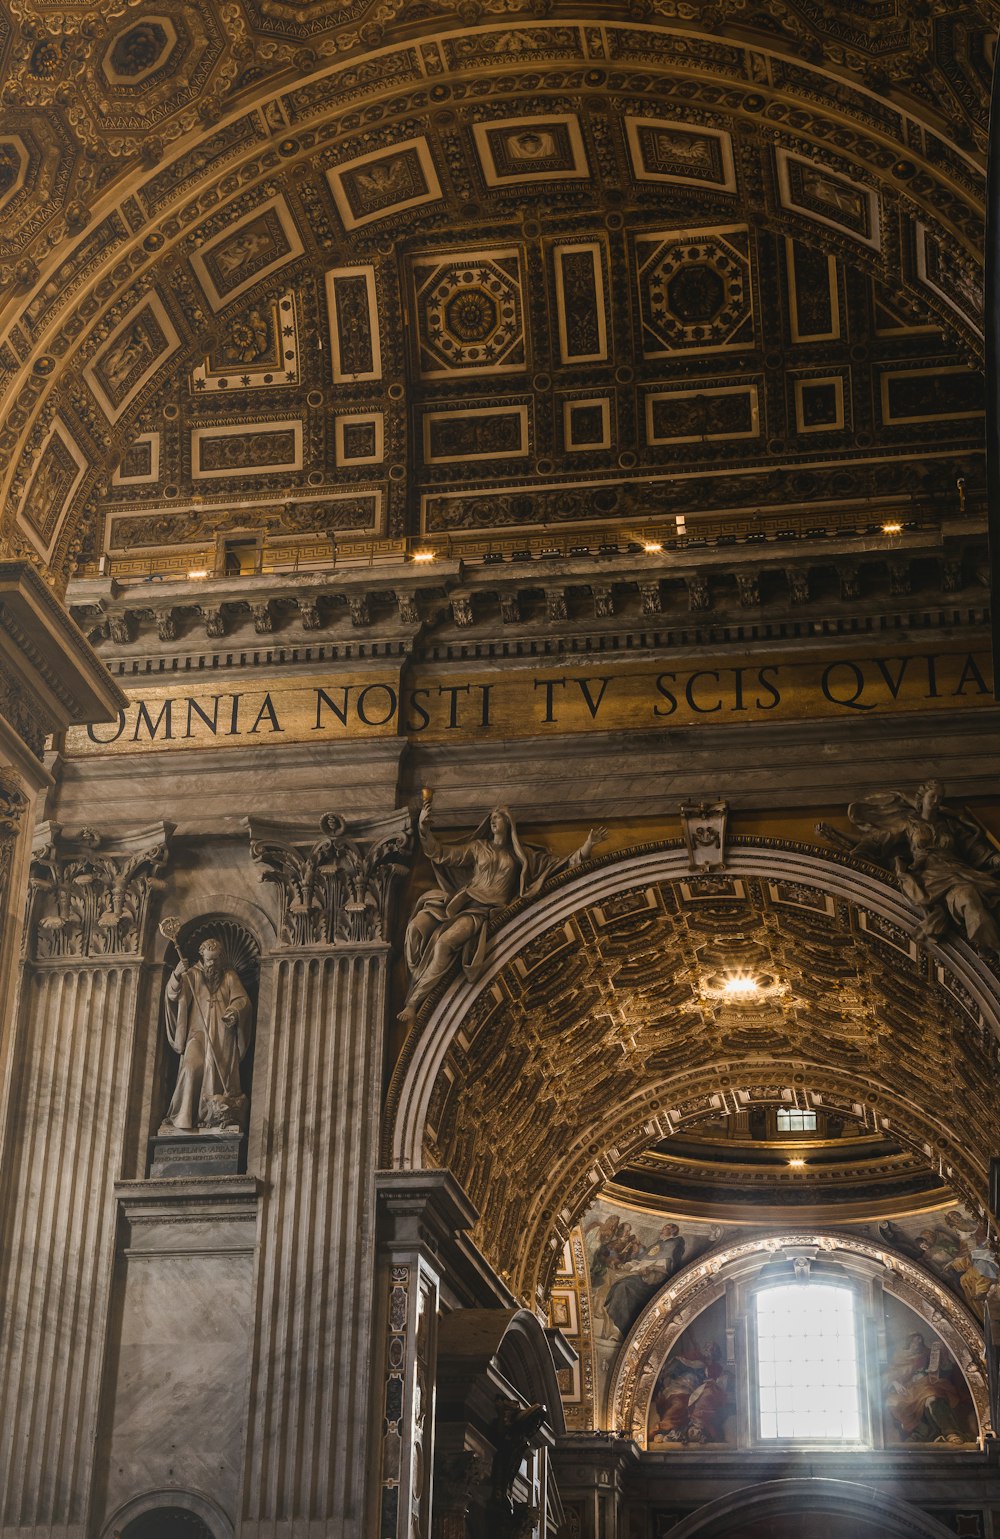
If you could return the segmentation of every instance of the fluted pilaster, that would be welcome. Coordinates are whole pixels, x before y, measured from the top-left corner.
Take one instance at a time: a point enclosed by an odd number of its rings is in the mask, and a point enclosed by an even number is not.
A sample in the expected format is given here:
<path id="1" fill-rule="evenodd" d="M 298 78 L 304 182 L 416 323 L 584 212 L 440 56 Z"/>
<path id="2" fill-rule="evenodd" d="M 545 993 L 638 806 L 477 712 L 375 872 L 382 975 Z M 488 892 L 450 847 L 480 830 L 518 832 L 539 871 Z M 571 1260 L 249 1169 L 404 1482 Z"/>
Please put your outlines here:
<path id="1" fill-rule="evenodd" d="M 150 895 L 166 853 L 163 825 L 122 840 L 63 840 L 59 830 L 46 826 L 33 858 L 29 948 L 15 1027 L 7 1106 L 0 1334 L 0 1534 L 83 1535 L 86 1531 L 114 1241 L 113 1181 L 120 1174 Z"/>

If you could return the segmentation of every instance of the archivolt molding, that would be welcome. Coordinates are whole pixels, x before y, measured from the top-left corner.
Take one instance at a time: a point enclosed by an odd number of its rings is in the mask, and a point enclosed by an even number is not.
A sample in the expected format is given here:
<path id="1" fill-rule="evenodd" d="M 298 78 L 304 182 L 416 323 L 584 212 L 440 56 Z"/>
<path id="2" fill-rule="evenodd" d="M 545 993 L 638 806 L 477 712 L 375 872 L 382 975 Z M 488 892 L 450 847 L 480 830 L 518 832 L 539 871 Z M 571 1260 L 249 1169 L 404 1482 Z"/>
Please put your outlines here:
<path id="1" fill-rule="evenodd" d="M 294 277 L 304 261 L 323 266 L 418 230 L 435 239 L 454 221 L 437 202 L 387 204 L 344 238 L 330 209 L 326 173 L 426 132 L 432 113 L 453 188 L 444 203 L 473 192 L 445 119 L 459 101 L 465 116 L 495 100 L 497 112 L 510 112 L 510 96 L 521 91 L 532 110 L 553 112 L 555 102 L 590 108 L 604 180 L 624 176 L 625 152 L 609 131 L 631 93 L 640 112 L 731 131 L 747 190 L 733 209 L 822 245 L 906 291 L 975 354 L 981 338 L 976 271 L 981 260 L 982 166 L 914 115 L 820 67 L 769 49 L 656 25 L 591 24 L 569 19 L 483 25 L 392 45 L 326 68 L 292 86 L 264 93 L 203 131 L 182 136 L 168 158 L 91 204 L 76 244 L 60 241 L 39 269 L 29 260 L 6 274 L 19 313 L 8 318 L 5 389 L 16 400 L 0 438 L 7 505 L 24 506 L 44 448 L 57 433 L 61 457 L 48 456 L 46 491 L 57 499 L 43 531 L 1 531 L 10 543 L 64 575 L 79 515 L 117 459 L 139 412 L 178 361 L 190 362 L 231 311 L 198 273 L 197 251 L 211 246 L 213 231 L 277 199 L 300 234 L 300 256 L 291 243 L 280 281 Z M 795 192 L 765 191 L 772 153 L 803 157 L 842 190 L 844 212 L 820 215 Z M 93 369 L 142 316 L 148 306 L 149 370 L 124 377 L 123 394 L 103 392 Z M 519 187 L 523 199 L 552 193 L 547 183 Z M 277 279 L 265 268 L 251 292 L 263 292 Z M 870 222 L 864 235 L 850 228 L 862 216 Z"/>
<path id="2" fill-rule="evenodd" d="M 807 1478 L 770 1481 L 733 1491 L 702 1507 L 680 1522 L 671 1532 L 678 1539 L 708 1539 L 720 1533 L 729 1537 L 733 1532 L 726 1519 L 746 1523 L 794 1514 L 797 1518 L 807 1513 L 828 1513 L 868 1523 L 879 1522 L 887 1539 L 946 1539 L 952 1531 L 924 1512 L 871 1486 L 811 1476 Z"/>
<path id="3" fill-rule="evenodd" d="M 727 1283 L 753 1275 L 767 1259 L 776 1257 L 787 1247 L 815 1246 L 827 1258 L 843 1262 L 849 1270 L 853 1257 L 876 1264 L 883 1289 L 910 1307 L 941 1337 L 967 1381 L 981 1429 L 990 1427 L 988 1386 L 983 1356 L 982 1335 L 965 1309 L 930 1275 L 891 1249 L 851 1236 L 815 1230 L 784 1230 L 716 1250 L 683 1270 L 647 1305 L 633 1325 L 615 1361 L 607 1393 L 608 1429 L 631 1437 L 645 1448 L 651 1399 L 659 1369 L 682 1334 L 707 1307 L 726 1292 Z"/>
<path id="4" fill-rule="evenodd" d="M 822 1106 L 890 1131 L 935 1166 L 974 1208 L 985 1209 L 989 1157 L 999 1134 L 995 1089 L 1000 1021 L 992 974 L 965 943 L 919 949 L 913 939 L 917 915 L 871 866 L 819 857 L 806 847 L 736 842 L 724 874 L 692 880 L 684 851 L 670 847 L 628 852 L 554 883 L 546 898 L 514 910 L 493 935 L 485 972 L 475 987 L 455 980 L 409 1036 L 389 1090 L 385 1159 L 396 1167 L 447 1164 L 482 1211 L 478 1240 L 501 1263 L 519 1257 L 510 1285 L 525 1298 L 543 1298 L 558 1248 L 596 1189 L 636 1153 L 686 1125 L 763 1102 Z M 789 986 L 782 1003 L 750 1016 L 699 997 L 698 976 L 726 960 L 776 971 Z M 967 1100 L 972 1137 L 957 1140 L 945 1101 L 958 1092 Z"/>

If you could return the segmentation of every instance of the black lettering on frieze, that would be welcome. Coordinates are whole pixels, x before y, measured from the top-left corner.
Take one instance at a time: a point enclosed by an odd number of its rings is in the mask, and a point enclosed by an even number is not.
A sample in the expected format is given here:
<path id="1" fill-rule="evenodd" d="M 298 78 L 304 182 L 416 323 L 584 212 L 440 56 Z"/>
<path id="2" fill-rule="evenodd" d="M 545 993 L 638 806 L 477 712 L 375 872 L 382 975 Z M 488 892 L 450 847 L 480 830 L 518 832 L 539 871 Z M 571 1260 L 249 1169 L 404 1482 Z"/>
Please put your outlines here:
<path id="1" fill-rule="evenodd" d="M 953 696 L 964 696 L 966 686 L 971 682 L 976 685 L 976 692 L 981 695 L 989 694 L 989 690 L 975 660 L 974 655 L 970 653 L 966 656 L 957 686 L 952 692 Z"/>
<path id="2" fill-rule="evenodd" d="M 876 666 L 887 686 L 894 701 L 898 698 L 900 689 L 906 675 L 908 664 L 913 660 L 909 657 L 894 659 L 885 659 L 877 657 L 873 659 Z M 893 674 L 891 666 L 892 662 L 899 662 L 898 672 Z"/>
<path id="3" fill-rule="evenodd" d="M 95 730 L 96 725 L 105 725 L 105 723 L 95 724 L 90 722 L 86 726 L 87 735 L 92 742 L 99 745 L 105 745 L 115 742 L 122 734 L 126 725 L 126 718 L 123 709 L 117 713 L 117 722 L 115 730 L 110 737 L 98 737 Z"/>
<path id="4" fill-rule="evenodd" d="M 838 706 L 860 711 L 868 711 L 876 708 L 875 703 L 862 703 L 861 697 L 865 689 L 866 681 L 863 671 L 857 663 L 844 660 L 828 664 L 821 677 L 821 690 L 827 700 Z M 837 669 L 846 669 L 850 677 L 845 679 L 842 686 L 840 680 L 835 681 L 833 675 Z M 834 683 L 839 690 L 842 688 L 842 694 L 833 694 Z"/>
<path id="5" fill-rule="evenodd" d="M 482 699 L 481 716 L 480 725 L 485 728 L 491 726 L 490 711 L 490 695 L 493 685 L 489 684 L 480 684 L 477 686 L 480 691 Z"/>
<path id="6" fill-rule="evenodd" d="M 770 701 L 762 700 L 759 694 L 755 699 L 756 708 L 762 710 L 773 710 L 780 704 L 781 696 L 780 691 L 769 675 L 777 676 L 781 665 L 763 665 L 758 669 L 757 680 L 758 686 L 771 696 Z"/>
<path id="7" fill-rule="evenodd" d="M 227 735 L 233 736 L 237 734 L 239 730 L 239 721 L 240 705 L 242 698 L 242 693 L 238 693 L 234 692 L 232 699 L 232 706 L 229 730 Z"/>
<path id="8" fill-rule="evenodd" d="M 714 680 L 717 686 L 720 678 L 719 672 L 714 670 L 699 670 L 689 676 L 685 689 L 685 696 L 690 709 L 699 714 L 709 714 L 722 710 L 721 698 L 716 700 L 714 704 L 701 704 L 695 697 L 695 682 L 705 678 Z"/>
<path id="9" fill-rule="evenodd" d="M 553 709 L 553 694 L 555 686 L 565 688 L 566 678 L 558 678 L 554 679 L 534 679 L 534 689 L 545 688 L 546 692 L 546 702 L 545 715 L 543 719 L 543 723 L 552 723 L 556 720 Z"/>
<path id="10" fill-rule="evenodd" d="M 256 733 L 265 717 L 269 720 L 271 732 L 280 733 L 284 731 L 279 722 L 277 714 L 269 692 L 265 696 L 252 726 L 249 730 L 250 735 Z"/>
<path id="11" fill-rule="evenodd" d="M 218 715 L 221 696 L 216 694 L 213 698 L 213 709 L 211 717 L 198 701 L 191 697 L 187 697 L 187 716 L 184 737 L 190 739 L 193 735 L 194 715 L 196 715 L 212 734 L 216 736 L 218 729 Z"/>
<path id="12" fill-rule="evenodd" d="M 316 718 L 313 730 L 320 730 L 323 725 L 323 713 L 325 708 L 331 711 L 343 725 L 347 727 L 349 694 L 351 686 L 342 686 L 342 699 L 339 704 L 326 689 L 318 687 L 315 689 L 316 699 Z"/>
<path id="13" fill-rule="evenodd" d="M 457 715 L 458 703 L 458 695 L 462 693 L 469 694 L 471 688 L 469 684 L 454 686 L 438 685 L 438 695 L 447 694 L 451 696 L 448 726 L 448 730 L 457 729 L 458 725 Z"/>
<path id="14" fill-rule="evenodd" d="M 412 710 L 418 712 L 422 720 L 417 724 L 407 721 L 405 731 L 416 733 L 425 730 L 430 721 L 430 715 L 426 708 L 418 700 L 418 696 L 427 697 L 430 692 L 427 688 L 420 687 L 412 690 L 409 696 L 409 705 Z"/>
<path id="15" fill-rule="evenodd" d="M 667 702 L 666 708 L 659 704 L 654 705 L 654 716 L 661 717 L 673 715 L 677 709 L 677 700 L 674 694 L 664 686 L 663 680 L 668 680 L 672 683 L 676 683 L 676 672 L 665 672 L 658 675 L 656 682 L 656 690 Z"/>
<path id="16" fill-rule="evenodd" d="M 358 717 L 365 726 L 382 726 L 392 719 L 396 712 L 398 701 L 395 689 L 389 684 L 375 683 L 365 687 L 359 694 L 356 706 Z M 369 695 L 383 693 L 386 697 L 385 704 L 387 708 L 384 715 L 374 717 L 367 715 Z M 377 710 L 378 705 L 373 705 L 372 709 Z"/>
<path id="17" fill-rule="evenodd" d="M 141 729 L 144 725 L 151 740 L 155 739 L 162 724 L 164 730 L 163 735 L 166 740 L 172 740 L 172 699 L 168 698 L 163 702 L 159 714 L 154 722 L 151 717 L 149 710 L 144 700 L 138 701 L 138 712 L 132 736 L 132 742 L 138 741 Z"/>
<path id="18" fill-rule="evenodd" d="M 598 676 L 594 678 L 577 677 L 572 680 L 579 687 L 587 706 L 592 720 L 596 718 L 608 686 L 611 681 L 611 676 Z M 600 685 L 600 689 L 595 700 L 591 693 L 590 686 L 592 682 Z"/>

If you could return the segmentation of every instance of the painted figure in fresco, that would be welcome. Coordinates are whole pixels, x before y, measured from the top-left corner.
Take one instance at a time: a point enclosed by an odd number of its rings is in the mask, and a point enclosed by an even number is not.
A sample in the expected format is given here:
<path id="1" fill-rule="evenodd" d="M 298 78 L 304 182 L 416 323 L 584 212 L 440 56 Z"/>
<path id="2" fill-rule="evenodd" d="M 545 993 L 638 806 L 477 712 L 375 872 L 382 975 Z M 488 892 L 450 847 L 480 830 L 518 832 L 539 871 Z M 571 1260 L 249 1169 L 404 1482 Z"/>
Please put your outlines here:
<path id="1" fill-rule="evenodd" d="M 602 828 L 592 830 L 582 846 L 568 857 L 557 857 L 541 847 L 522 842 L 511 814 L 504 808 L 496 808 L 477 829 L 470 840 L 444 846 L 437 840 L 430 826 L 431 798 L 425 795 L 418 822 L 419 837 L 433 869 L 438 885 L 419 899 L 406 929 L 404 950 L 411 981 L 400 1019 L 409 1022 L 435 986 L 460 966 L 469 982 L 475 982 L 483 969 L 487 940 L 487 925 L 490 915 L 519 897 L 536 895 L 548 877 L 586 861 L 607 832 Z"/>
<path id="2" fill-rule="evenodd" d="M 167 983 L 165 993 L 166 1028 L 169 1045 L 181 1058 L 175 1090 L 160 1134 L 176 1134 L 207 1130 L 226 1132 L 241 1132 L 247 1104 L 240 1085 L 240 1064 L 250 1045 L 252 1005 L 236 972 L 225 965 L 223 943 L 210 937 L 199 946 L 199 961 L 190 966 L 181 958 Z"/>
<path id="3" fill-rule="evenodd" d="M 639 1238 L 634 1232 L 630 1223 L 616 1214 L 611 1214 L 598 1225 L 595 1221 L 587 1226 L 586 1234 L 596 1226 L 597 1231 L 590 1259 L 590 1275 L 592 1285 L 596 1288 L 602 1283 L 609 1269 L 620 1270 L 643 1255 L 644 1248 Z"/>
<path id="4" fill-rule="evenodd" d="M 916 1331 L 910 1334 L 891 1359 L 886 1374 L 884 1404 L 906 1442 L 941 1443 L 957 1444 L 966 1442 L 954 1416 L 962 1397 L 949 1376 L 930 1370 L 931 1353 L 922 1334 Z"/>
<path id="5" fill-rule="evenodd" d="M 981 827 L 970 817 L 943 805 L 943 786 L 932 779 L 920 786 L 912 797 L 899 791 L 883 792 L 848 807 L 848 818 L 861 832 L 861 838 L 853 838 L 821 823 L 816 831 L 841 848 L 886 862 L 892 856 L 899 889 L 924 914 L 917 936 L 925 940 L 941 940 L 955 924 L 974 946 L 986 952 L 1000 954 L 1000 931 L 993 911 L 1000 898 L 1000 854 Z"/>
<path id="6" fill-rule="evenodd" d="M 981 1315 L 983 1300 L 1000 1276 L 1000 1272 L 990 1244 L 987 1229 L 970 1216 L 958 1210 L 953 1210 L 944 1215 L 944 1224 L 926 1228 L 913 1238 L 891 1220 L 879 1223 L 879 1235 L 907 1256 L 928 1266 L 941 1280 L 960 1293 L 976 1315 Z"/>
<path id="7" fill-rule="evenodd" d="M 632 1268 L 612 1283 L 604 1302 L 605 1314 L 623 1338 L 644 1307 L 682 1264 L 686 1243 L 675 1223 L 665 1223 L 655 1241 L 641 1249 L 637 1264 L 633 1263 Z"/>
<path id="8" fill-rule="evenodd" d="M 702 1346 L 694 1339 L 688 1347 L 682 1340 L 661 1369 L 652 1398 L 649 1445 L 725 1443 L 726 1439 L 725 1422 L 734 1409 L 731 1377 L 718 1342 L 713 1339 Z"/>

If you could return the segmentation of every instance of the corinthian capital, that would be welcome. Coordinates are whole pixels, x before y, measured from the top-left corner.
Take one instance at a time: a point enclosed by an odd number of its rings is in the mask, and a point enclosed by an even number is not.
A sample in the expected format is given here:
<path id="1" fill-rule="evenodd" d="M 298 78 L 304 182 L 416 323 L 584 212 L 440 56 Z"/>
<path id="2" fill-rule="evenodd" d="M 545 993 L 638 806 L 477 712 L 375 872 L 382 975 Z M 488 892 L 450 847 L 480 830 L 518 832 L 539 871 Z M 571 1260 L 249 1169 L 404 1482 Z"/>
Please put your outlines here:
<path id="1" fill-rule="evenodd" d="M 151 897 L 160 887 L 159 875 L 166 863 L 172 826 L 160 823 L 123 836 L 107 837 L 89 828 L 67 837 L 57 824 L 40 824 L 31 863 L 29 882 L 29 928 L 36 958 L 70 957 L 83 958 L 141 954 L 147 933 Z"/>
<path id="2" fill-rule="evenodd" d="M 409 813 L 405 810 L 379 820 L 349 825 L 338 814 L 329 813 L 320 820 L 319 839 L 292 828 L 246 819 L 252 857 L 264 867 L 260 879 L 278 886 L 281 910 L 280 933 L 284 943 L 295 946 L 380 942 L 388 939 L 392 891 L 396 878 L 406 873 L 412 851 L 412 827 Z"/>

